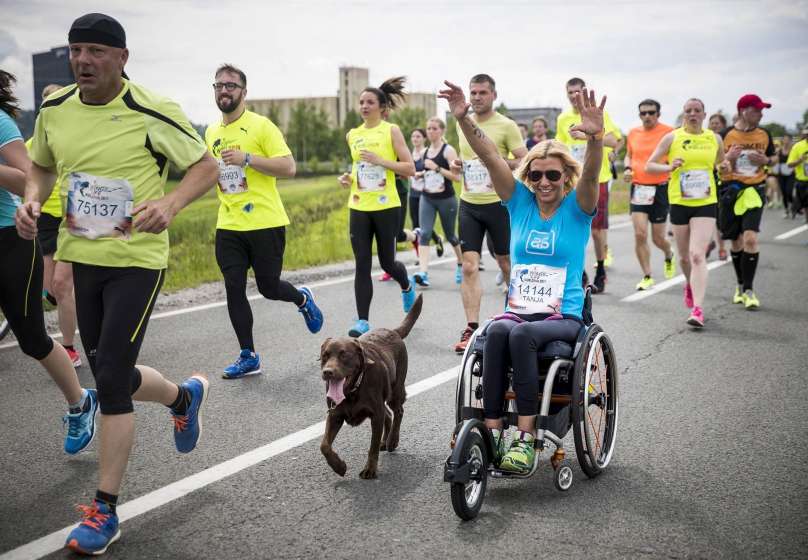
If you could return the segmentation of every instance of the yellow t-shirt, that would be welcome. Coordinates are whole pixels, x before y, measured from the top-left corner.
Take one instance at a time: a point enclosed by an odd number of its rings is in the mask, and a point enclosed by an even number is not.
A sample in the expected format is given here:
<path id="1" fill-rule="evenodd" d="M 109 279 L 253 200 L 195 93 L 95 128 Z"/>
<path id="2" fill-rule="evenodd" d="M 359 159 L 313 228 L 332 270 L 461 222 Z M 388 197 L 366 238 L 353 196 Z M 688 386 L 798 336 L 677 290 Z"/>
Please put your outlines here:
<path id="1" fill-rule="evenodd" d="M 132 209 L 142 202 L 163 197 L 169 161 L 183 170 L 200 160 L 206 152 L 205 145 L 177 104 L 125 79 L 121 92 L 106 105 L 88 105 L 81 101 L 77 86 L 72 85 L 55 92 L 42 105 L 36 123 L 30 153 L 31 160 L 44 168 L 55 168 L 62 192 L 66 193 L 65 219 L 61 222 L 56 260 L 111 267 L 137 267 L 160 270 L 167 267 L 169 248 L 168 231 L 156 234 L 138 232 L 132 226 Z"/>
<path id="2" fill-rule="evenodd" d="M 801 158 L 803 154 L 808 153 L 808 139 L 803 139 L 792 146 L 788 156 L 787 163 L 795 163 Z M 794 167 L 796 180 L 802 182 L 808 182 L 808 160 L 807 160 L 801 164 Z"/>
<path id="3" fill-rule="evenodd" d="M 392 141 L 392 129 L 394 125 L 386 121 L 381 121 L 378 125 L 372 128 L 366 128 L 364 124 L 348 132 L 348 142 L 353 162 L 351 175 L 352 179 L 349 202 L 349 208 L 362 211 L 377 211 L 401 206 L 395 183 L 395 175 L 393 171 L 384 167 L 360 161 L 360 151 L 365 150 L 371 151 L 387 161 L 397 161 L 397 156 Z"/>
<path id="4" fill-rule="evenodd" d="M 57 218 L 61 218 L 63 214 L 62 208 L 59 177 L 57 180 L 48 198 L 41 206 L 41 211 Z M 30 139 L 24 143 L 29 152 L 30 152 L 32 141 L 34 139 Z"/>
<path id="5" fill-rule="evenodd" d="M 222 122 L 208 127 L 205 133 L 207 147 L 219 163 L 220 172 L 217 193 L 220 203 L 217 222 L 217 229 L 245 231 L 284 226 L 290 223 L 276 186 L 276 178 L 262 173 L 250 167 L 228 166 L 221 160 L 221 152 L 226 149 L 235 149 L 266 158 L 282 157 L 292 155 L 278 127 L 267 118 L 246 110 L 237 120 L 226 125 Z"/>
<path id="6" fill-rule="evenodd" d="M 472 149 L 465 137 L 458 123 L 457 130 L 459 141 L 459 154 L 463 164 L 461 200 L 474 204 L 489 204 L 501 201 L 494 190 L 487 170 Z M 511 151 L 525 146 L 517 123 L 509 118 L 495 111 L 489 118 L 482 122 L 477 121 L 476 115 L 472 114 L 471 117 L 488 138 L 494 142 L 500 155 L 506 158 Z"/>
<path id="7" fill-rule="evenodd" d="M 673 141 L 668 153 L 668 161 L 672 162 L 680 157 L 683 161 L 683 165 L 671 172 L 668 190 L 670 204 L 674 204 L 693 207 L 704 206 L 717 202 L 716 185 L 714 169 L 716 164 L 718 141 L 714 132 L 707 128 L 697 135 L 686 132 L 682 127 L 673 131 Z"/>
<path id="8" fill-rule="evenodd" d="M 577 140 L 572 138 L 569 132 L 570 128 L 582 122 L 581 116 L 570 108 L 559 114 L 557 120 L 556 135 L 555 139 L 566 145 L 570 150 L 574 158 L 583 166 L 586 149 L 587 140 Z M 608 156 L 613 149 L 608 147 L 603 147 L 603 158 L 599 178 L 600 183 L 607 182 L 612 178 Z M 604 111 L 604 134 L 613 134 L 617 140 L 622 138 L 621 132 L 611 119 L 608 112 Z"/>

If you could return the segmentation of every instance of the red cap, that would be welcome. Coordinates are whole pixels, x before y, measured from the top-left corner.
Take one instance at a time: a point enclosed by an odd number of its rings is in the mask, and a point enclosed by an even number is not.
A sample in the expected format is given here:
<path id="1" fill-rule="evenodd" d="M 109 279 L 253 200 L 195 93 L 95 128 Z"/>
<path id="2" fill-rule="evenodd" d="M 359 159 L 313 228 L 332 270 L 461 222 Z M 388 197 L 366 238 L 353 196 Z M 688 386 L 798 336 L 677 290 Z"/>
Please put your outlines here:
<path id="1" fill-rule="evenodd" d="M 763 102 L 760 97 L 754 94 L 746 94 L 739 99 L 737 103 L 737 108 L 739 112 L 744 109 L 748 107 L 753 107 L 759 110 L 766 108 L 771 108 L 772 105 L 769 103 Z"/>

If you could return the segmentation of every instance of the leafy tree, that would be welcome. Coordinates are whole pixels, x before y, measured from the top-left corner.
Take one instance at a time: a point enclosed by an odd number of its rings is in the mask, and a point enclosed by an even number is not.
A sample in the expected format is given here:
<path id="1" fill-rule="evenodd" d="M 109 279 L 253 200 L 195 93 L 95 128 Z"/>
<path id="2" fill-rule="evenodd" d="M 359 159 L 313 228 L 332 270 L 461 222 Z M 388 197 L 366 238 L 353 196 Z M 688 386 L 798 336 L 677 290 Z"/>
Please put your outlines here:
<path id="1" fill-rule="evenodd" d="M 346 114 L 342 128 L 343 130 L 343 138 L 348 131 L 359 126 L 362 122 L 362 119 L 358 112 L 351 108 Z"/>
<path id="2" fill-rule="evenodd" d="M 421 108 L 404 107 L 393 112 L 390 116 L 390 122 L 399 126 L 407 141 L 411 133 L 415 128 L 425 128 L 427 119 L 426 112 Z"/>
<path id="3" fill-rule="evenodd" d="M 313 157 L 319 160 L 329 160 L 336 148 L 336 131 L 329 126 L 328 115 L 323 111 L 301 100 L 293 107 L 286 133 L 286 140 L 297 161 L 307 161 Z"/>
<path id="4" fill-rule="evenodd" d="M 506 116 L 509 116 L 509 112 L 508 109 L 504 103 L 505 102 L 501 102 L 498 106 L 495 107 L 495 111 Z"/>
<path id="5" fill-rule="evenodd" d="M 786 127 L 780 123 L 772 122 L 761 126 L 770 133 L 772 137 L 781 137 L 787 133 Z"/>

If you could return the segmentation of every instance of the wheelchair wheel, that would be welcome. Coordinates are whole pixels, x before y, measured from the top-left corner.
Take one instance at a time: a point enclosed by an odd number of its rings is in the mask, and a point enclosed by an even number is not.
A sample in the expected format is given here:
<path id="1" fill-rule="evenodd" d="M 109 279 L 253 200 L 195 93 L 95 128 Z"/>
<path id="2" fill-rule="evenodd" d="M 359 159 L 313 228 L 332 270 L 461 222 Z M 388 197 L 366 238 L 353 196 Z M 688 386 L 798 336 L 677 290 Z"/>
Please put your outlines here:
<path id="1" fill-rule="evenodd" d="M 480 369 L 482 365 L 480 356 L 468 350 L 464 357 L 458 379 L 456 389 L 456 424 L 463 421 L 462 412 L 463 407 L 473 405 L 481 409 L 482 405 L 481 401 L 475 402 L 473 395 L 475 384 L 474 377 L 479 376 Z"/>
<path id="2" fill-rule="evenodd" d="M 583 346 L 576 360 L 573 381 L 573 398 L 572 417 L 575 448 L 579 463 L 585 474 L 590 478 L 598 475 L 610 462 L 615 445 L 618 414 L 618 377 L 616 359 L 613 346 L 609 338 L 598 325 L 593 324 L 586 336 Z"/>
<path id="3" fill-rule="evenodd" d="M 462 455 L 471 465 L 471 479 L 466 483 L 452 483 L 450 492 L 453 509 L 462 520 L 470 520 L 476 517 L 481 509 L 487 484 L 487 474 L 488 460 L 486 448 L 481 435 L 475 431 L 470 431 L 461 443 L 463 447 L 461 451 Z"/>

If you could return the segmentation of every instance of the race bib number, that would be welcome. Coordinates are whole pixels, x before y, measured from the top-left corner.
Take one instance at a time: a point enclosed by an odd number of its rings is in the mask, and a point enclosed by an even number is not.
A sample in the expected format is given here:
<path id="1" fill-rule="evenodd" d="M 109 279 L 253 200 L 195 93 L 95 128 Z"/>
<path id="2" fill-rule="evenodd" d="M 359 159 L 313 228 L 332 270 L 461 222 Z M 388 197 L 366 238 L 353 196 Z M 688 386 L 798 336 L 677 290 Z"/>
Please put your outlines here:
<path id="1" fill-rule="evenodd" d="M 463 161 L 463 167 L 464 187 L 467 192 L 477 194 L 484 194 L 494 192 L 489 172 L 483 163 L 478 159 L 474 159 L 467 161 Z"/>
<path id="2" fill-rule="evenodd" d="M 384 167 L 364 162 L 359 162 L 357 166 L 357 183 L 359 191 L 366 192 L 381 191 L 385 189 L 386 185 L 386 171 Z"/>
<path id="3" fill-rule="evenodd" d="M 66 217 L 68 230 L 73 235 L 90 239 L 105 238 L 117 238 L 130 239 L 132 224 L 133 190 L 129 182 L 123 179 L 114 179 L 94 176 L 86 173 L 74 172 L 68 175 L 68 191 Z"/>
<path id="4" fill-rule="evenodd" d="M 418 192 L 422 192 L 424 189 L 424 180 L 423 176 L 419 177 L 413 177 L 411 184 L 411 190 Z"/>
<path id="5" fill-rule="evenodd" d="M 575 144 L 570 146 L 570 151 L 573 157 L 577 161 L 581 164 L 583 164 L 586 152 L 586 144 Z"/>
<path id="6" fill-rule="evenodd" d="M 427 170 L 424 175 L 424 190 L 428 193 L 440 193 L 445 191 L 445 184 L 443 176 L 437 171 L 431 170 Z"/>
<path id="7" fill-rule="evenodd" d="M 680 190 L 683 199 L 693 200 L 698 199 L 705 199 L 709 197 L 711 192 L 710 177 L 710 171 L 706 170 L 690 170 L 681 172 L 680 183 Z"/>
<path id="8" fill-rule="evenodd" d="M 656 186 L 652 185 L 642 185 L 636 184 L 634 187 L 631 199 L 631 204 L 644 206 L 647 205 L 652 205 L 654 202 L 656 191 Z"/>
<path id="9" fill-rule="evenodd" d="M 236 194 L 246 192 L 248 189 L 247 182 L 244 170 L 241 166 L 231 165 L 225 164 L 223 160 L 219 160 L 219 188 L 223 194 Z"/>
<path id="10" fill-rule="evenodd" d="M 516 313 L 524 314 L 545 313 L 560 313 L 562 305 L 567 271 L 566 267 L 555 267 L 537 264 L 529 265 L 515 265 L 512 270 L 508 296 L 507 310 Z"/>
<path id="11" fill-rule="evenodd" d="M 752 163 L 749 159 L 749 155 L 755 151 L 753 150 L 743 150 L 736 161 L 736 173 L 741 176 L 750 177 L 757 175 L 759 169 L 758 165 Z"/>

